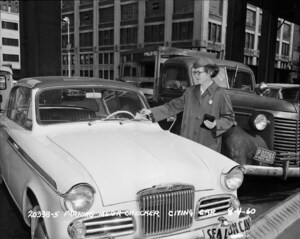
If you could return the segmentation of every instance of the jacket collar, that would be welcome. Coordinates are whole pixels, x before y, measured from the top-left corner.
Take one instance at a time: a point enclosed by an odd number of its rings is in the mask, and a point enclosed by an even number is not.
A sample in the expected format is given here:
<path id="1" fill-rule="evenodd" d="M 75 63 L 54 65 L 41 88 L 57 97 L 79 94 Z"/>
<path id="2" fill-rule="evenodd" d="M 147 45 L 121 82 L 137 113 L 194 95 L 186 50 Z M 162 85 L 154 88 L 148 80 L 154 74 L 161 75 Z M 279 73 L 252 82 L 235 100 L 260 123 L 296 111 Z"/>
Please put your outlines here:
<path id="1" fill-rule="evenodd" d="M 209 94 L 211 96 L 215 94 L 213 93 L 217 90 L 218 86 L 214 81 L 206 90 L 204 93 L 204 95 Z M 198 100 L 199 101 L 201 102 L 200 87 L 200 83 L 198 86 L 197 84 L 194 88 L 194 94 Z"/>

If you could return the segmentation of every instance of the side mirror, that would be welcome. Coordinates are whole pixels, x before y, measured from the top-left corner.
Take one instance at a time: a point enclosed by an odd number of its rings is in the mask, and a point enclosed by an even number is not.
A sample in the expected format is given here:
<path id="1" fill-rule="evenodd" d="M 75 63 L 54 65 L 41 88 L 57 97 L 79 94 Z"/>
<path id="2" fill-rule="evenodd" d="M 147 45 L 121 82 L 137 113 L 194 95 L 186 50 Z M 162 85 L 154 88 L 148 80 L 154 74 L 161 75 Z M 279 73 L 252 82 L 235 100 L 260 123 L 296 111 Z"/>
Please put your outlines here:
<path id="1" fill-rule="evenodd" d="M 268 88 L 267 84 L 264 82 L 262 82 L 260 83 L 258 88 L 260 93 L 263 94 Z"/>

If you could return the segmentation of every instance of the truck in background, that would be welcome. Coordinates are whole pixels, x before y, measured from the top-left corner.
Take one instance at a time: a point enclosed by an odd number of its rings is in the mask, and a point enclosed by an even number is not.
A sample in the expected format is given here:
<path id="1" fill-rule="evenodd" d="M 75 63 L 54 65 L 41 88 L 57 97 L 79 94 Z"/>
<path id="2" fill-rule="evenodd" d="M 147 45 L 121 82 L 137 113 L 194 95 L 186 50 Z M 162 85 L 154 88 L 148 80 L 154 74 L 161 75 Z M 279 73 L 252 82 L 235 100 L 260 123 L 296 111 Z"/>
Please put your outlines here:
<path id="1" fill-rule="evenodd" d="M 1 65 L 0 68 L 0 112 L 2 112 L 3 111 L 7 100 L 9 96 L 9 93 L 14 84 L 13 76 L 13 72 L 11 67 L 6 65 Z"/>
<path id="2" fill-rule="evenodd" d="M 129 57 L 129 52 L 123 53 L 123 57 L 128 57 L 122 60 L 121 75 L 122 80 L 128 82 L 133 82 L 143 91 L 140 85 L 143 82 L 150 82 L 152 91 L 150 95 L 146 96 L 151 107 L 163 104 L 173 99 L 181 96 L 187 88 L 196 84 L 192 76 L 192 66 L 193 62 L 202 57 L 209 58 L 220 67 L 220 73 L 214 80 L 222 87 L 226 88 L 232 102 L 236 118 L 237 125 L 226 132 L 223 136 L 222 154 L 243 165 L 246 169 L 245 174 L 251 175 L 270 176 L 275 176 L 284 178 L 291 177 L 300 177 L 299 165 L 300 137 L 299 104 L 283 100 L 258 95 L 255 90 L 256 82 L 254 74 L 249 67 L 241 63 L 218 59 L 213 54 L 190 50 L 179 49 L 168 47 L 157 47 L 153 50 L 146 51 L 145 48 L 131 51 L 135 57 Z M 179 114 L 170 132 L 180 134 L 182 114 Z M 168 120 L 158 122 L 162 128 L 168 130 L 173 122 L 168 122 Z"/>
<path id="3" fill-rule="evenodd" d="M 213 53 L 202 52 L 193 50 L 176 48 L 172 47 L 162 46 L 154 46 L 152 47 L 139 48 L 127 51 L 121 52 L 120 73 L 120 80 L 126 82 L 130 83 L 136 86 L 141 89 L 144 94 L 149 102 L 151 102 L 153 95 L 154 82 L 158 79 L 160 75 L 160 71 L 162 66 L 165 61 L 171 58 L 181 56 L 206 56 L 216 58 L 217 55 Z"/>

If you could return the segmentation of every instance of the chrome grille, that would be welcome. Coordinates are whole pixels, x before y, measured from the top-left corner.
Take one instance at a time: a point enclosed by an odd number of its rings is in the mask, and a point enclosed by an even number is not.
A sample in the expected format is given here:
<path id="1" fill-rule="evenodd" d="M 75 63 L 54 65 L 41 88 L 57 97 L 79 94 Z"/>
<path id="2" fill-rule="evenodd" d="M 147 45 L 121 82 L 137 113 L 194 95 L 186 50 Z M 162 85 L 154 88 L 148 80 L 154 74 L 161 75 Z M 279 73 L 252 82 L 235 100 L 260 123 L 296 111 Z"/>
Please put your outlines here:
<path id="1" fill-rule="evenodd" d="M 274 163 L 275 166 L 283 166 L 283 162 L 280 160 L 283 156 L 280 155 L 280 153 L 287 152 L 299 152 L 300 150 L 300 127 L 299 120 L 276 118 L 275 119 L 274 140 L 274 146 L 273 148 L 275 152 L 276 150 L 276 155 Z M 299 161 L 295 160 L 291 160 L 289 164 L 290 167 L 299 167 Z"/>
<path id="2" fill-rule="evenodd" d="M 140 218 L 141 226 L 141 231 L 143 235 L 148 235 L 159 234 L 165 232 L 169 232 L 187 228 L 192 225 L 193 217 L 194 193 L 194 188 L 191 186 L 178 185 L 171 188 L 150 189 L 142 192 L 139 197 L 139 202 L 141 214 Z M 155 214 L 151 215 L 146 212 L 156 212 Z"/>
<path id="3" fill-rule="evenodd" d="M 197 215 L 197 219 L 200 220 L 221 215 L 228 214 L 228 210 L 231 206 L 231 203 L 230 203 L 232 195 L 216 195 L 204 198 L 203 198 L 198 201 L 196 211 Z"/>
<path id="4" fill-rule="evenodd" d="M 133 217 L 125 215 L 125 213 L 120 211 L 115 215 L 111 213 L 107 216 L 99 215 L 94 215 L 91 217 L 81 218 L 74 221 L 73 224 L 75 224 L 79 222 L 83 223 L 86 229 L 85 239 L 86 238 L 98 238 L 101 236 L 114 237 L 126 235 L 134 233 L 135 229 Z"/>

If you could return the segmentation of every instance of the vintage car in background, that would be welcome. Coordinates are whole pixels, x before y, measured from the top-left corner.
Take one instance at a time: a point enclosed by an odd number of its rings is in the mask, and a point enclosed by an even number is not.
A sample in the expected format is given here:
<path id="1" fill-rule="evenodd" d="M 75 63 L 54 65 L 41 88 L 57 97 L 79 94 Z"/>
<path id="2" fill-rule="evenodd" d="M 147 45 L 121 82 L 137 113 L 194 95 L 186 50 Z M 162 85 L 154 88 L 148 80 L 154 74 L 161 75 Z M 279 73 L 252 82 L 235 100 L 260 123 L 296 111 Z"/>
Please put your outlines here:
<path id="1" fill-rule="evenodd" d="M 257 94 L 255 89 L 256 83 L 254 74 L 250 68 L 242 63 L 214 58 L 207 56 L 201 56 L 199 52 L 199 56 L 181 56 L 170 58 L 164 62 L 154 83 L 153 98 L 150 102 L 151 107 L 158 106 L 182 95 L 187 88 L 198 83 L 192 77 L 192 67 L 194 62 L 201 58 L 205 58 L 213 64 L 217 64 L 220 68 L 220 72 L 214 79 L 219 86 L 226 88 L 232 103 L 237 125 L 226 132 L 223 137 L 222 153 L 236 162 L 245 167 L 247 175 L 254 175 L 280 177 L 284 179 L 288 177 L 300 177 L 300 162 L 299 158 L 300 144 L 300 113 L 299 102 L 288 101 L 275 98 L 261 96 Z M 171 131 L 177 134 L 180 133 L 182 114 L 178 114 L 177 119 Z M 164 129 L 168 129 L 172 123 L 165 121 L 158 122 Z M 199 126 L 203 120 L 200 118 Z"/>
<path id="2" fill-rule="evenodd" d="M 284 100 L 296 102 L 300 103 L 300 86 L 295 84 L 275 83 L 267 83 L 262 82 L 262 83 L 256 85 L 257 93 L 264 96 L 271 97 Z"/>
<path id="3" fill-rule="evenodd" d="M 211 238 L 217 235 L 224 239 L 233 234 L 236 238 L 243 238 L 250 231 L 250 216 L 241 217 L 238 212 L 240 204 L 237 198 L 237 190 L 243 181 L 243 167 L 222 155 L 196 143 L 161 129 L 158 124 L 139 116 L 139 111 L 149 105 L 141 91 L 130 85 L 118 82 L 84 78 L 52 77 L 23 78 L 12 88 L 7 106 L 0 118 L 0 174 L 27 225 L 31 227 L 31 238 L 172 238 Z M 80 98 L 70 96 L 64 97 L 65 92 L 80 93 Z"/>

